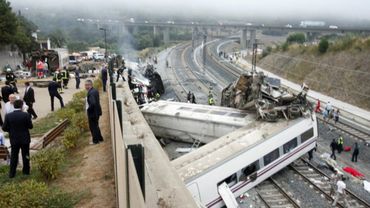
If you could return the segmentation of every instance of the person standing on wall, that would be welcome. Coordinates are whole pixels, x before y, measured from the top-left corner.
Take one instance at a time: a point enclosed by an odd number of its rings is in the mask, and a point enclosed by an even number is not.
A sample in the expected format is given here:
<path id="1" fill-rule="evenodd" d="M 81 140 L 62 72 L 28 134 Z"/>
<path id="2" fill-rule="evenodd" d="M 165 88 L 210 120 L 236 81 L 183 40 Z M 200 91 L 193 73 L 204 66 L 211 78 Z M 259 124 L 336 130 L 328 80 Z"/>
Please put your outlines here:
<path id="1" fill-rule="evenodd" d="M 28 112 L 32 117 L 33 115 L 33 119 L 37 119 L 37 117 L 38 117 L 33 108 L 33 103 L 35 103 L 35 99 L 34 92 L 33 88 L 31 87 L 29 82 L 25 82 L 25 93 L 23 99 L 23 100 L 26 104 L 28 107 L 27 113 Z"/>
<path id="2" fill-rule="evenodd" d="M 85 84 L 85 88 L 87 91 L 86 105 L 86 109 L 87 113 L 89 126 L 91 132 L 92 138 L 92 142 L 89 144 L 97 144 L 100 142 L 104 141 L 99 127 L 99 118 L 102 114 L 101 106 L 100 105 L 99 92 L 94 87 L 93 89 L 93 84 L 91 80 L 86 80 Z"/>
<path id="3" fill-rule="evenodd" d="M 33 126 L 30 115 L 26 112 L 22 112 L 23 100 L 15 100 L 14 105 L 15 111 L 6 115 L 5 118 L 4 124 L 2 128 L 4 131 L 9 132 L 9 135 L 11 147 L 11 156 L 10 163 L 9 178 L 15 177 L 16 173 L 16 169 L 18 164 L 18 160 L 19 150 L 23 151 L 22 152 L 23 166 L 23 171 L 22 171 L 24 175 L 30 175 L 30 156 L 29 151 L 31 138 L 30 137 L 29 129 L 33 129 Z"/>
<path id="4" fill-rule="evenodd" d="M 103 88 L 103 91 L 106 92 L 106 84 L 108 77 L 108 75 L 107 68 L 104 66 L 101 71 L 101 75 Z"/>

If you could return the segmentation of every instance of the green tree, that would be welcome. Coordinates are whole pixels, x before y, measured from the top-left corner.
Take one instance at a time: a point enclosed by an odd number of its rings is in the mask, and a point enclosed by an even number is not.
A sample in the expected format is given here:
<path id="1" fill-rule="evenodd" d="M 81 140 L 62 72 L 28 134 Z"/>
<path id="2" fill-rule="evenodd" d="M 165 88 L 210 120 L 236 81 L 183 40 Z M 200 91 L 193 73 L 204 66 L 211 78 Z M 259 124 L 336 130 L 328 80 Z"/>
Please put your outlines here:
<path id="1" fill-rule="evenodd" d="M 62 30 L 58 29 L 54 30 L 51 34 L 50 32 L 49 36 L 53 46 L 58 48 L 62 47 L 66 44 L 67 40 L 67 36 L 66 35 Z"/>
<path id="2" fill-rule="evenodd" d="M 71 41 L 73 42 L 69 42 L 67 45 L 69 52 L 75 52 L 86 51 L 88 47 L 88 44 L 86 42 L 82 41 Z"/>
<path id="3" fill-rule="evenodd" d="M 325 38 L 324 38 L 320 40 L 318 47 L 318 49 L 320 53 L 324 53 L 328 50 L 329 44 L 328 40 Z"/>
<path id="4" fill-rule="evenodd" d="M 297 43 L 301 44 L 305 42 L 306 40 L 306 38 L 304 34 L 302 33 L 296 33 L 289 35 L 286 42 L 289 44 L 293 43 Z"/>
<path id="5" fill-rule="evenodd" d="M 14 37 L 16 35 L 17 29 L 17 20 L 16 16 L 13 12 L 12 14 L 12 9 L 10 6 L 10 2 L 9 2 L 5 0 L 0 0 L 0 45 L 5 45 L 13 43 Z"/>
<path id="6" fill-rule="evenodd" d="M 20 15 L 18 16 L 17 17 L 17 28 L 13 43 L 15 44 L 23 55 L 24 60 L 26 58 L 25 54 L 30 52 L 33 50 L 38 48 L 38 45 L 34 39 L 31 35 L 33 31 L 36 31 L 37 27 L 34 23 L 28 20 L 24 17 Z"/>

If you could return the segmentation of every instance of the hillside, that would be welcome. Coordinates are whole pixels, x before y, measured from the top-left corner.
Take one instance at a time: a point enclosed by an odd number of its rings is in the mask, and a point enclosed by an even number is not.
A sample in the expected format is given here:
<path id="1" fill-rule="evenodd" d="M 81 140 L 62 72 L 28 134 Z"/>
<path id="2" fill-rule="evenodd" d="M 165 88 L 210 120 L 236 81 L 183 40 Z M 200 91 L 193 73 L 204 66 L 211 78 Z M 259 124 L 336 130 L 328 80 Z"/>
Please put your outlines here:
<path id="1" fill-rule="evenodd" d="M 314 90 L 365 109 L 370 110 L 370 37 L 350 37 L 346 36 L 335 40 L 331 40 L 327 52 L 322 54 L 318 50 L 318 45 L 310 45 L 308 46 L 296 44 L 291 45 L 284 49 L 281 47 L 274 49 L 258 61 L 258 65 L 263 68 L 297 83 L 306 83 L 310 88 Z"/>

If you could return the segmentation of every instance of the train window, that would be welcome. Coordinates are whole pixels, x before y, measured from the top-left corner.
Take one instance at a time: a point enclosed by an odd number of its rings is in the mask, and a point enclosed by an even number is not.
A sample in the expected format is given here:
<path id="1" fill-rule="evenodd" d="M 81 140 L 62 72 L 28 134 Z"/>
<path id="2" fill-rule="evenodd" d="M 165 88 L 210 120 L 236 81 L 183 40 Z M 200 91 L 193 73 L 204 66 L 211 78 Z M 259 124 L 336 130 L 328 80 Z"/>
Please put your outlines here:
<path id="1" fill-rule="evenodd" d="M 223 115 L 227 114 L 227 112 L 217 111 L 212 111 L 209 113 L 217 115 Z"/>
<path id="2" fill-rule="evenodd" d="M 243 118 L 247 116 L 247 114 L 243 113 L 232 113 L 228 116 L 232 117 Z"/>
<path id="3" fill-rule="evenodd" d="M 234 186 L 237 182 L 237 174 L 235 173 L 230 176 L 226 178 L 218 183 L 217 182 L 217 187 L 223 183 L 224 181 L 230 188 L 233 184 Z"/>
<path id="4" fill-rule="evenodd" d="M 297 138 L 296 138 L 292 139 L 292 140 L 288 142 L 283 145 L 283 150 L 284 154 L 289 152 L 295 148 L 296 146 L 297 148 L 298 142 Z"/>
<path id="5" fill-rule="evenodd" d="M 313 128 L 312 128 L 308 130 L 301 135 L 301 143 L 303 143 L 314 136 L 314 132 Z"/>
<path id="6" fill-rule="evenodd" d="M 185 107 L 182 107 L 178 108 L 178 110 L 182 110 L 191 111 L 192 109 L 193 108 Z"/>
<path id="7" fill-rule="evenodd" d="M 278 158 L 279 158 L 279 148 L 276 149 L 264 156 L 264 166 L 268 165 L 269 164 Z"/>
<path id="8" fill-rule="evenodd" d="M 192 111 L 200 113 L 205 113 L 209 111 L 205 109 L 204 109 L 195 109 Z"/>
<path id="9" fill-rule="evenodd" d="M 257 177 L 257 172 L 260 168 L 259 164 L 259 160 L 258 160 L 253 163 L 242 169 L 240 179 L 239 177 L 239 181 L 243 181 L 248 179 L 250 178 L 253 182 Z"/>

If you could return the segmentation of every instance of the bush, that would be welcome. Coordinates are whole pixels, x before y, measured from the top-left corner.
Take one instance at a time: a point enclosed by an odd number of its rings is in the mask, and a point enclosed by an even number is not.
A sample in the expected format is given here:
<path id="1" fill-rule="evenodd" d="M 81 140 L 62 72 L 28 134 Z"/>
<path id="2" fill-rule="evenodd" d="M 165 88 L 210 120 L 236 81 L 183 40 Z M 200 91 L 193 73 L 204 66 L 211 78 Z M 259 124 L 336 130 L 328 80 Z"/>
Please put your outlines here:
<path id="1" fill-rule="evenodd" d="M 57 111 L 56 112 L 55 114 L 59 120 L 63 120 L 66 119 L 71 120 L 73 117 L 75 113 L 74 109 L 66 108 L 62 108 Z"/>
<path id="2" fill-rule="evenodd" d="M 93 83 L 93 87 L 98 90 L 102 88 L 102 81 L 100 77 L 98 78 L 100 79 L 96 79 Z"/>
<path id="3" fill-rule="evenodd" d="M 48 194 L 48 186 L 44 183 L 37 182 L 33 180 L 28 180 L 21 183 L 9 183 L 3 186 L 0 193 L 0 207 L 46 207 L 46 203 L 44 200 Z"/>
<path id="4" fill-rule="evenodd" d="M 291 43 L 297 43 L 301 44 L 305 42 L 306 40 L 305 35 L 302 33 L 295 33 L 290 35 L 289 35 L 286 42 L 290 44 Z"/>
<path id="5" fill-rule="evenodd" d="M 60 166 L 64 160 L 64 153 L 62 149 L 58 148 L 48 148 L 50 149 L 45 149 L 41 150 L 32 156 L 31 159 L 35 164 L 36 167 L 44 177 L 46 180 L 54 179 L 58 176 Z"/>
<path id="6" fill-rule="evenodd" d="M 289 46 L 289 45 L 286 41 L 281 47 L 282 51 L 284 52 L 288 50 Z"/>
<path id="7" fill-rule="evenodd" d="M 272 47 L 270 46 L 268 46 L 263 50 L 262 57 L 266 57 L 268 55 L 272 52 Z"/>
<path id="8" fill-rule="evenodd" d="M 64 132 L 62 142 L 65 148 L 67 149 L 71 149 L 76 147 L 77 145 L 77 141 L 79 137 L 81 132 L 80 129 L 74 126 L 69 126 Z"/>
<path id="9" fill-rule="evenodd" d="M 87 131 L 89 128 L 88 123 L 87 116 L 85 112 L 81 112 L 76 114 L 75 115 L 72 119 L 71 122 L 72 126 L 77 128 L 81 130 L 79 131 Z"/>
<path id="10" fill-rule="evenodd" d="M 72 208 L 78 201 L 70 194 L 66 193 L 53 189 L 54 190 L 49 189 L 47 185 L 42 182 L 38 182 L 34 180 L 27 180 L 18 184 L 14 182 L 6 184 L 1 188 L 0 195 L 0 207 L 11 207 L 26 208 L 30 207 L 51 208 Z"/>
<path id="11" fill-rule="evenodd" d="M 328 40 L 324 38 L 325 39 L 321 39 L 318 46 L 318 49 L 320 53 L 324 53 L 328 50 L 329 44 Z"/>

